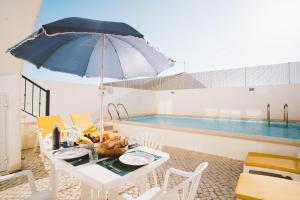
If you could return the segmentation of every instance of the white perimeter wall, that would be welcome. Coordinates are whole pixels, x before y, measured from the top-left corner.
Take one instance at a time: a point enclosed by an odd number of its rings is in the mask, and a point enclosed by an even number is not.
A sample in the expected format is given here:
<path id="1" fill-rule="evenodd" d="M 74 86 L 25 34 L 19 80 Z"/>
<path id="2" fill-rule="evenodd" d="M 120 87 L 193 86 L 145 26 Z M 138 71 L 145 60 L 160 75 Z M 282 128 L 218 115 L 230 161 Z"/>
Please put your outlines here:
<path id="1" fill-rule="evenodd" d="M 108 118 L 106 107 L 109 102 L 122 103 L 126 106 L 130 115 L 163 114 L 187 115 L 217 117 L 242 118 L 251 118 L 264 119 L 266 115 L 266 104 L 271 103 L 271 114 L 273 119 L 281 119 L 283 114 L 283 107 L 284 103 L 288 103 L 289 107 L 289 118 L 299 120 L 300 118 L 300 85 L 292 85 L 288 86 L 279 86 L 257 87 L 252 93 L 246 88 L 223 88 L 205 89 L 175 90 L 174 95 L 169 91 L 152 91 L 123 88 L 113 88 L 112 93 L 106 94 L 104 103 L 105 107 L 104 113 L 106 118 Z M 185 139 L 185 134 L 172 131 L 159 131 L 158 129 L 154 131 L 165 134 L 165 144 L 168 145 L 225 156 L 242 160 L 248 151 L 260 151 L 272 153 L 279 153 L 284 150 L 288 156 L 295 154 L 296 148 L 283 145 L 273 144 L 245 140 L 226 138 L 227 142 L 236 147 L 226 153 L 222 153 L 219 148 L 215 151 L 208 146 L 221 145 L 224 141 L 224 137 L 191 134 Z M 66 124 L 70 124 L 69 113 L 80 113 L 89 112 L 95 121 L 99 118 L 100 99 L 98 86 L 59 82 L 34 80 L 45 88 L 51 90 L 51 114 L 62 114 Z M 23 140 L 23 148 L 28 148 L 33 146 L 33 128 L 27 128 Z M 125 126 L 115 125 L 120 131 L 129 134 L 131 131 L 136 132 L 142 127 L 132 127 L 126 131 Z M 199 139 L 210 143 L 199 144 Z M 279 151 L 275 149 L 280 146 Z"/>
<path id="2" fill-rule="evenodd" d="M 21 146 L 20 115 L 21 93 L 20 85 L 23 63 L 23 61 L 15 58 L 11 55 L 5 52 L 8 48 L 20 41 L 32 33 L 34 26 L 40 7 L 41 1 L 39 0 L 24 1 L 14 0 L 1 0 L 0 5 L 0 37 L 1 35 L 0 44 L 0 93 L 8 95 L 8 109 L 7 116 L 8 114 L 7 134 L 6 132 L 7 140 L 7 158 L 8 156 L 7 170 L 14 171 L 20 169 L 21 165 Z"/>
<path id="3" fill-rule="evenodd" d="M 184 115 L 229 118 L 239 118 L 266 119 L 267 104 L 271 104 L 271 119 L 282 120 L 283 116 L 283 106 L 287 102 L 289 111 L 289 120 L 300 120 L 300 84 L 295 85 L 286 85 L 274 86 L 256 87 L 255 91 L 251 91 L 247 88 L 221 88 L 195 89 L 175 90 L 173 95 L 170 91 L 158 91 L 142 90 L 114 87 L 111 93 L 106 94 L 104 99 L 105 111 L 104 109 L 105 118 L 109 118 L 106 107 L 109 102 L 118 103 L 123 103 L 131 116 L 137 115 L 154 114 L 165 114 Z M 69 83 L 37 80 L 43 87 L 51 90 L 51 114 L 62 114 L 68 123 L 68 114 L 86 112 L 90 113 L 94 120 L 99 119 L 100 105 L 100 99 L 98 86 Z M 116 115 L 111 108 L 115 120 Z M 121 109 L 121 114 L 124 114 Z"/>
<path id="4" fill-rule="evenodd" d="M 227 118 L 243 118 L 266 119 L 267 107 L 268 102 L 271 106 L 271 119 L 283 120 L 283 107 L 286 102 L 288 104 L 289 114 L 289 120 L 300 120 L 300 85 L 286 85 L 276 86 L 256 87 L 255 91 L 251 91 L 247 88 L 221 88 L 197 89 L 175 90 L 173 95 L 170 91 L 159 91 L 155 92 L 158 108 L 157 113 L 160 114 L 188 115 Z"/>
<path id="5" fill-rule="evenodd" d="M 94 120 L 98 120 L 100 115 L 100 101 L 99 90 L 97 86 L 93 85 L 89 85 L 69 83 L 37 80 L 35 81 L 43 87 L 50 90 L 50 110 L 51 114 L 62 114 L 66 123 L 70 123 L 68 115 L 72 113 L 80 113 L 87 112 L 91 115 Z M 131 89 L 127 88 L 109 88 L 110 92 L 107 93 L 104 98 L 104 114 L 105 118 L 109 119 L 109 116 L 107 112 L 107 104 L 111 102 L 116 104 L 121 103 L 125 105 L 130 115 L 143 115 L 151 113 L 151 114 L 155 113 L 157 109 L 155 96 L 152 91 Z M 112 114 L 116 120 L 117 119 L 117 115 L 111 107 Z M 120 115 L 125 116 L 123 110 L 120 109 Z"/>

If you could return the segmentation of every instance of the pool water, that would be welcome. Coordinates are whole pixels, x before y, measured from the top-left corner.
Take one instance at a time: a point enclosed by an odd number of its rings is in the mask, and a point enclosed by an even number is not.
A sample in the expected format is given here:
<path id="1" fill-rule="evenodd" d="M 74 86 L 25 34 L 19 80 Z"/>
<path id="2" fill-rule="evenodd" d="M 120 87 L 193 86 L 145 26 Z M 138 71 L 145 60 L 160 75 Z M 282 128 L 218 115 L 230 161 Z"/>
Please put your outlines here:
<path id="1" fill-rule="evenodd" d="M 150 124 L 157 124 L 170 125 L 180 127 L 200 129 L 206 129 L 210 130 L 230 132 L 251 135 L 256 135 L 276 137 L 295 139 L 300 139 L 300 124 L 298 123 L 290 122 L 288 128 L 285 128 L 285 123 L 281 122 L 271 122 L 271 126 L 269 127 L 267 122 L 265 121 L 241 120 L 223 119 L 200 118 L 177 116 L 147 115 L 149 116 L 136 117 L 132 117 L 127 120 L 129 121 L 138 122 Z"/>

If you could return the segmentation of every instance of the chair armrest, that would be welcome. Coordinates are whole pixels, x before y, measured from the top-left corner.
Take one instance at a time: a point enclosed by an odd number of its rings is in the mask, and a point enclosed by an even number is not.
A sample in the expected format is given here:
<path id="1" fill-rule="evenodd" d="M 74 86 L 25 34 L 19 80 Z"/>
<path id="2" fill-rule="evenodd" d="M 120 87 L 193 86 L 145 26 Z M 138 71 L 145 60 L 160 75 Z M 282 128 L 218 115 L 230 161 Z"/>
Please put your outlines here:
<path id="1" fill-rule="evenodd" d="M 169 171 L 170 174 L 174 174 L 182 176 L 187 178 L 191 176 L 192 175 L 194 174 L 192 172 L 188 172 L 181 170 L 173 168 L 169 168 L 167 171 L 167 174 Z"/>
<path id="2" fill-rule="evenodd" d="M 169 168 L 166 172 L 166 174 L 163 186 L 163 190 L 166 191 L 167 191 L 168 184 L 170 175 L 173 174 L 175 174 L 183 177 L 188 178 L 194 174 L 192 172 L 188 172 L 173 168 Z"/>
<path id="3" fill-rule="evenodd" d="M 15 178 L 21 177 L 22 176 L 26 176 L 29 182 L 32 194 L 33 193 L 37 192 L 36 191 L 35 180 L 33 174 L 30 170 L 25 170 L 11 174 L 3 176 L 0 177 L 0 182 L 8 180 Z"/>

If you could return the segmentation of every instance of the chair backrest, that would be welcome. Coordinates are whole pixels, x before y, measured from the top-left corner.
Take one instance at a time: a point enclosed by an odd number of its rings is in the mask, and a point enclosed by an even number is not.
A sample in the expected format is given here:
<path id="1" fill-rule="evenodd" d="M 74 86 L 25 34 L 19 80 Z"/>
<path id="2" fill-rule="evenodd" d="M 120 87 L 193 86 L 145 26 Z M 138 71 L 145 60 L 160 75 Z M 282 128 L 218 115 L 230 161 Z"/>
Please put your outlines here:
<path id="1" fill-rule="evenodd" d="M 144 133 L 146 134 L 139 135 L 137 138 L 138 144 L 151 148 L 157 150 L 161 150 L 162 148 L 162 138 L 158 135 L 154 133 Z"/>
<path id="2" fill-rule="evenodd" d="M 207 168 L 208 164 L 207 162 L 200 163 L 193 173 L 191 173 L 190 177 L 189 177 L 185 180 L 171 189 L 172 190 L 167 191 L 165 186 L 164 190 L 166 191 L 161 197 L 160 199 L 172 199 L 177 200 L 175 199 L 188 200 L 194 200 L 196 195 L 197 191 L 200 181 L 203 171 Z M 182 191 L 182 194 L 179 196 L 179 191 Z M 181 198 L 178 197 L 180 197 L 181 195 Z"/>
<path id="3" fill-rule="evenodd" d="M 37 117 L 37 124 L 39 129 L 42 129 L 42 136 L 44 137 L 50 133 L 52 133 L 53 129 L 56 124 L 58 124 L 59 129 L 64 130 L 65 130 L 65 126 L 63 122 L 62 117 L 59 115 L 54 115 L 50 116 L 41 116 Z"/>
<path id="4" fill-rule="evenodd" d="M 84 132 L 92 128 L 92 129 L 96 128 L 92 121 L 92 120 L 89 114 L 87 113 L 84 113 L 80 114 L 70 114 L 70 116 L 72 123 L 74 126 L 78 126 L 80 127 L 82 132 Z"/>

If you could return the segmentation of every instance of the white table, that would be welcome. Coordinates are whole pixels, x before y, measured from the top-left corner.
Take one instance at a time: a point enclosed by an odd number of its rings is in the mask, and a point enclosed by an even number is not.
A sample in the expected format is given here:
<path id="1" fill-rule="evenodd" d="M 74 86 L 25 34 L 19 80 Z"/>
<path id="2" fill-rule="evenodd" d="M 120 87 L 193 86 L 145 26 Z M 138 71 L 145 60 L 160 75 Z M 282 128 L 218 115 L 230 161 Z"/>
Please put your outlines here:
<path id="1" fill-rule="evenodd" d="M 111 200 L 112 199 L 118 199 L 118 190 L 121 186 L 125 184 L 133 181 L 139 179 L 141 186 L 140 191 L 143 192 L 145 191 L 147 175 L 149 173 L 164 163 L 169 159 L 169 154 L 167 153 L 151 149 L 143 146 L 136 147 L 136 149 L 156 155 L 161 157 L 161 158 L 153 162 L 123 176 L 121 176 L 97 164 L 93 164 L 89 163 L 77 166 L 74 166 L 66 162 L 66 161 L 55 158 L 51 150 L 45 151 L 45 154 L 52 163 L 54 164 L 55 168 L 63 171 L 78 178 L 82 182 L 81 195 L 82 199 L 106 199 L 107 192 Z M 133 148 L 127 152 L 135 150 Z"/>

